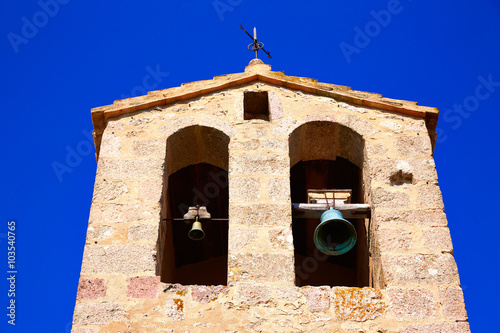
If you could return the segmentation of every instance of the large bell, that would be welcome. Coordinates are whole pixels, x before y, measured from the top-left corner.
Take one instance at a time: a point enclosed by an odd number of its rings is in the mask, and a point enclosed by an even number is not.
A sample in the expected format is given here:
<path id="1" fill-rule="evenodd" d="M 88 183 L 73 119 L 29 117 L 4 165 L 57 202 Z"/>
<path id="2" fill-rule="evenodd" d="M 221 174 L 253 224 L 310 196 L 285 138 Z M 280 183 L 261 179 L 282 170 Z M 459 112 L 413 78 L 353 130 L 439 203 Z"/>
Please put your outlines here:
<path id="1" fill-rule="evenodd" d="M 340 211 L 331 208 L 323 213 L 320 219 L 320 223 L 316 228 L 314 234 L 314 244 L 320 251 L 328 255 L 340 255 L 344 254 L 354 247 L 357 239 L 357 235 L 355 227 L 350 222 L 345 219 Z"/>
<path id="2" fill-rule="evenodd" d="M 205 234 L 202 228 L 202 226 L 201 222 L 198 221 L 198 216 L 196 216 L 196 219 L 192 226 L 191 230 L 188 233 L 189 238 L 196 241 L 199 240 L 203 239 L 205 236 Z"/>

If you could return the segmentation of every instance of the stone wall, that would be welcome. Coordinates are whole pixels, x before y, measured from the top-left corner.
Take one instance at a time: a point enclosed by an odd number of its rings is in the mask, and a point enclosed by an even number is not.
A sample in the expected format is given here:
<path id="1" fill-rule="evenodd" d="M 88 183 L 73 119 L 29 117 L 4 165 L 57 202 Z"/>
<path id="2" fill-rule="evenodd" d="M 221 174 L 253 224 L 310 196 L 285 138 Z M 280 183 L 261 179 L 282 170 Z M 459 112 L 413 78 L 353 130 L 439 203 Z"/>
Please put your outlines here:
<path id="1" fill-rule="evenodd" d="M 259 82 L 254 82 L 191 100 L 116 117 L 108 122 L 102 137 L 95 185 L 72 333 L 137 332 L 412 332 L 470 332 L 432 153 L 431 143 L 424 119 L 377 109 L 352 105 L 332 99 Z M 371 257 L 371 286 L 366 288 L 322 287 L 296 287 L 290 201 L 290 167 L 299 160 L 332 153 L 319 148 L 315 154 L 314 126 L 306 131 L 302 124 L 333 124 L 336 137 L 332 142 L 334 155 L 344 157 L 362 169 L 365 202 L 372 204 L 372 218 L 367 222 Z M 185 286 L 160 282 L 158 261 L 160 256 L 159 227 L 165 214 L 163 194 L 166 174 L 176 169 L 176 161 L 167 161 L 167 139 L 181 130 L 192 126 L 207 127 L 224 133 L 229 139 L 229 250 L 227 286 Z M 270 120 L 243 120 L 243 93 L 249 90 L 270 92 Z M 290 154 L 290 147 L 298 142 L 301 146 L 298 153 Z"/>

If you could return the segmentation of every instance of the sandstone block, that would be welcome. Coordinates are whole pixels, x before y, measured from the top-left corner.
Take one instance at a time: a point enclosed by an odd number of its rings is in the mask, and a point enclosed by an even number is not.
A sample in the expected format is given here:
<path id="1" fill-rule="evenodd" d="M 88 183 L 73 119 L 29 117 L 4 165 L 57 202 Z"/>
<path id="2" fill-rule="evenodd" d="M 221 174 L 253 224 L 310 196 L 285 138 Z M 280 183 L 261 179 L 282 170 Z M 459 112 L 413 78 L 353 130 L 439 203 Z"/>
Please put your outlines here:
<path id="1" fill-rule="evenodd" d="M 90 212 L 89 223 L 111 223 L 130 222 L 147 221 L 158 222 L 160 218 L 160 208 L 158 204 L 117 204 L 111 203 L 107 204 L 101 203 L 93 203 Z"/>
<path id="2" fill-rule="evenodd" d="M 259 179 L 254 177 L 250 177 L 240 178 L 230 177 L 229 182 L 229 202 L 250 202 L 257 201 L 260 197 L 260 188 Z"/>
<path id="3" fill-rule="evenodd" d="M 181 299 L 171 299 L 166 301 L 165 309 L 165 313 L 168 317 L 174 321 L 180 321 L 184 320 L 184 301 Z"/>
<path id="4" fill-rule="evenodd" d="M 384 188 L 379 187 L 372 189 L 372 202 L 376 207 L 383 208 L 400 209 L 407 208 L 410 202 L 408 194 L 404 192 L 400 191 L 390 191 Z"/>
<path id="5" fill-rule="evenodd" d="M 158 298 L 158 287 L 160 280 L 160 276 L 140 276 L 127 279 L 127 297 L 138 298 Z"/>
<path id="6" fill-rule="evenodd" d="M 255 150 L 260 147 L 260 141 L 256 139 L 252 139 L 254 140 L 250 140 L 242 141 L 232 140 L 229 145 L 230 152 L 231 151 L 242 150 L 247 151 L 251 150 Z"/>
<path id="7" fill-rule="evenodd" d="M 253 243 L 257 239 L 258 235 L 257 231 L 253 229 L 231 228 L 229 228 L 229 242 L 228 249 L 230 252 L 235 251 L 239 251 L 247 245 Z"/>
<path id="8" fill-rule="evenodd" d="M 232 137 L 236 136 L 238 132 L 234 127 L 232 124 L 225 122 L 221 120 L 209 117 L 205 117 L 200 120 L 200 125 L 214 128 L 226 134 L 227 136 Z"/>
<path id="9" fill-rule="evenodd" d="M 322 312 L 327 311 L 330 307 L 330 287 L 322 286 L 324 287 L 314 287 L 309 286 L 301 288 L 302 294 L 306 297 L 308 310 L 311 312 Z"/>
<path id="10" fill-rule="evenodd" d="M 400 333 L 470 333 L 469 323 L 465 322 L 459 322 L 453 323 L 447 322 L 438 323 L 417 325 L 412 325 L 408 327 L 401 330 Z"/>
<path id="11" fill-rule="evenodd" d="M 258 174 L 271 175 L 287 175 L 289 172 L 290 164 L 289 166 L 288 156 L 231 156 L 229 162 L 229 172 L 234 175 L 245 174 L 254 175 Z"/>
<path id="12" fill-rule="evenodd" d="M 128 233 L 128 239 L 134 241 L 146 240 L 148 241 L 155 242 L 158 238 L 158 224 L 136 224 L 129 227 Z"/>
<path id="13" fill-rule="evenodd" d="M 159 202 L 161 199 L 162 192 L 163 186 L 163 181 L 159 179 L 155 180 L 147 180 L 141 181 L 140 186 L 140 196 L 143 201 Z"/>
<path id="14" fill-rule="evenodd" d="M 76 303 L 73 321 L 75 325 L 102 325 L 106 324 L 110 321 L 115 321 L 120 319 L 125 315 L 125 311 L 122 305 L 117 303 Z"/>
<path id="15" fill-rule="evenodd" d="M 394 285 L 415 284 L 424 285 L 446 283 L 459 283 L 457 267 L 453 256 L 447 253 L 442 254 L 414 255 L 405 255 L 401 256 L 391 255 L 386 255 L 382 256 L 382 265 L 387 285 Z"/>
<path id="16" fill-rule="evenodd" d="M 451 286 L 453 287 L 443 288 L 440 291 L 440 297 L 443 308 L 444 315 L 446 318 L 458 321 L 466 321 L 467 317 L 462 290 L 459 286 Z"/>
<path id="17" fill-rule="evenodd" d="M 147 273 L 151 273 L 155 271 L 156 252 L 153 246 L 145 245 L 111 245 L 107 246 L 95 245 L 86 245 L 83 257 L 82 270 L 82 274 L 109 273 L 122 273 L 127 274 L 136 272 Z"/>
<path id="18" fill-rule="evenodd" d="M 77 300 L 88 299 L 95 299 L 106 296 L 106 289 L 105 280 L 100 278 L 95 278 L 91 279 L 85 278 L 80 278 L 78 287 L 77 296 Z"/>
<path id="19" fill-rule="evenodd" d="M 124 182 L 120 181 L 115 181 L 111 180 L 107 181 L 103 180 L 97 180 L 95 184 L 93 199 L 93 201 L 110 201 L 118 199 L 123 195 L 129 192 L 129 190 L 127 186 Z"/>
<path id="20" fill-rule="evenodd" d="M 113 235 L 115 231 L 113 227 L 109 226 L 97 226 L 89 225 L 88 229 L 87 230 L 87 241 L 99 240 L 103 240 L 108 238 L 112 236 Z"/>
<path id="21" fill-rule="evenodd" d="M 289 178 L 273 178 L 268 182 L 267 189 L 267 195 L 268 199 L 274 202 L 290 202 L 290 182 Z"/>
<path id="22" fill-rule="evenodd" d="M 162 178 L 164 171 L 164 159 L 112 159 L 103 157 L 99 159 L 97 170 L 97 178 L 129 179 L 152 178 Z"/>
<path id="23" fill-rule="evenodd" d="M 380 228 L 377 232 L 377 237 L 379 241 L 379 245 L 380 251 L 385 252 L 404 252 L 410 250 L 412 247 L 412 231 L 407 229 L 394 229 Z"/>
<path id="24" fill-rule="evenodd" d="M 269 302 L 270 298 L 270 289 L 267 285 L 251 284 L 239 284 L 236 288 L 236 299 L 244 304 L 252 306 L 262 304 Z"/>
<path id="25" fill-rule="evenodd" d="M 259 254 L 243 253 L 241 254 L 233 254 L 229 256 L 228 264 L 229 278 L 230 282 L 248 281 L 261 282 L 274 282 L 293 283 L 295 279 L 293 264 L 294 260 L 292 252 L 290 255 L 278 254 Z"/>
<path id="26" fill-rule="evenodd" d="M 122 144 L 121 137 L 113 135 L 110 131 L 106 130 L 102 137 L 102 139 L 99 154 L 100 157 L 119 157 L 121 154 Z"/>
<path id="27" fill-rule="evenodd" d="M 389 288 L 387 291 L 389 300 L 389 309 L 393 312 L 395 317 L 397 320 L 420 319 L 427 319 L 436 316 L 437 312 L 436 307 L 436 302 L 433 294 L 430 290 L 424 289 L 411 289 L 413 290 Z"/>
<path id="28" fill-rule="evenodd" d="M 334 303 L 336 316 L 338 320 L 361 321 L 372 320 L 382 315 L 384 310 L 384 304 L 381 291 L 373 288 L 333 288 Z"/>
<path id="29" fill-rule="evenodd" d="M 437 184 L 429 183 L 429 184 L 418 187 L 418 199 L 417 203 L 420 209 L 421 208 L 433 209 L 437 209 L 444 210 L 444 205 L 440 188 Z"/>
<path id="30" fill-rule="evenodd" d="M 289 135 L 296 128 L 301 124 L 297 121 L 297 120 L 290 117 L 287 117 L 280 121 L 280 123 L 273 129 L 272 134 L 276 136 Z"/>
<path id="31" fill-rule="evenodd" d="M 428 249 L 433 251 L 446 252 L 452 253 L 453 249 L 452 242 L 449 230 L 447 227 L 436 227 L 424 229 L 424 236 L 422 240 L 424 247 Z"/>
<path id="32" fill-rule="evenodd" d="M 242 205 L 231 204 L 229 208 L 229 218 L 232 224 L 240 224 L 250 226 L 289 226 L 291 222 L 291 208 L 289 204 L 283 204 L 264 204 Z"/>
<path id="33" fill-rule="evenodd" d="M 381 131 L 367 121 L 357 116 L 351 115 L 344 115 L 339 122 L 339 123 L 353 130 L 360 135 L 364 137 L 368 137 Z"/>
<path id="34" fill-rule="evenodd" d="M 202 286 L 196 285 L 192 287 L 191 294 L 193 300 L 202 304 L 210 302 L 216 300 L 220 294 L 227 294 L 229 291 L 229 287 L 220 285 L 216 286 Z"/>
<path id="35" fill-rule="evenodd" d="M 83 327 L 73 327 L 71 331 L 71 333 L 98 333 L 98 330 L 93 328 Z"/>
<path id="36" fill-rule="evenodd" d="M 155 140 L 150 140 L 132 141 L 131 146 L 132 152 L 134 156 L 141 157 L 148 157 L 152 158 L 157 157 L 161 158 L 162 157 L 164 158 L 166 154 L 166 139 L 153 139 Z"/>
<path id="37" fill-rule="evenodd" d="M 294 247 L 293 246 L 293 238 L 292 231 L 289 227 L 285 229 L 274 229 L 269 231 L 269 241 L 271 248 L 275 249 L 284 250 L 288 250 L 293 251 Z"/>
<path id="38" fill-rule="evenodd" d="M 301 295 L 300 291 L 301 289 L 297 287 L 290 287 L 286 286 L 284 287 L 276 287 L 275 290 L 275 295 L 276 299 L 280 300 L 289 301 L 296 301 Z"/>
<path id="39" fill-rule="evenodd" d="M 368 144 L 370 143 L 366 144 L 366 154 L 368 158 L 373 158 L 373 156 L 386 156 L 387 154 L 387 149 L 384 145 L 378 144 Z"/>
<path id="40" fill-rule="evenodd" d="M 428 156 L 432 155 L 432 149 L 430 140 L 428 136 L 414 136 L 412 137 L 400 137 L 395 140 L 394 146 L 397 152 L 402 156 Z"/>
<path id="41" fill-rule="evenodd" d="M 263 146 L 268 149 L 279 152 L 288 152 L 288 140 L 268 139 L 270 140 L 266 140 L 263 142 Z"/>
<path id="42" fill-rule="evenodd" d="M 428 210 L 420 210 L 410 211 L 404 210 L 396 211 L 392 210 L 388 211 L 381 211 L 375 208 L 373 215 L 374 220 L 380 225 L 384 224 L 398 226 L 409 226 L 414 225 L 419 226 L 442 227 L 447 226 L 447 221 L 445 213 L 441 210 L 436 211 Z"/>

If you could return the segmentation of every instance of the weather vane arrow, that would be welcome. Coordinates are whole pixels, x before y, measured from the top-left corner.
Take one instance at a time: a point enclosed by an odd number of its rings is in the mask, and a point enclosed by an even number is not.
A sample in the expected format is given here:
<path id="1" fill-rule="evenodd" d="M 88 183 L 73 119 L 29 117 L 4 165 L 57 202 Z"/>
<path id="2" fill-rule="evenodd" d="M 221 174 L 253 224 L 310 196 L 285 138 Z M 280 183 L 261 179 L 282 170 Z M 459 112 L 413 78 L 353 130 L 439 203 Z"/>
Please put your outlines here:
<path id="1" fill-rule="evenodd" d="M 241 24 L 240 25 L 240 29 L 244 31 L 253 41 L 253 43 L 248 45 L 248 49 L 255 52 L 256 58 L 258 58 L 258 51 L 261 50 L 266 53 L 266 54 L 270 60 L 272 58 L 269 52 L 264 49 L 264 44 L 260 42 L 257 41 L 257 31 L 255 27 L 254 28 L 253 33 L 253 37 L 243 28 Z"/>

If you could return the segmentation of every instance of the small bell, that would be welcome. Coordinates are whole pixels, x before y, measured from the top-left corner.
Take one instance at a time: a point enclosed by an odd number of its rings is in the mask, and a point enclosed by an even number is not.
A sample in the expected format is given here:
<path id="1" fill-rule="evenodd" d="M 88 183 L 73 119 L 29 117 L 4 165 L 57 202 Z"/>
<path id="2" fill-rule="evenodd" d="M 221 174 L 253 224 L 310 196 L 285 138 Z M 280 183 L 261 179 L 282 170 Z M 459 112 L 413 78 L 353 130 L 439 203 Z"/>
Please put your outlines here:
<path id="1" fill-rule="evenodd" d="M 198 216 L 196 216 L 196 219 L 192 226 L 191 230 L 188 233 L 189 238 L 196 241 L 203 239 L 205 236 L 205 234 L 202 228 L 202 226 L 201 222 L 198 221 Z"/>

